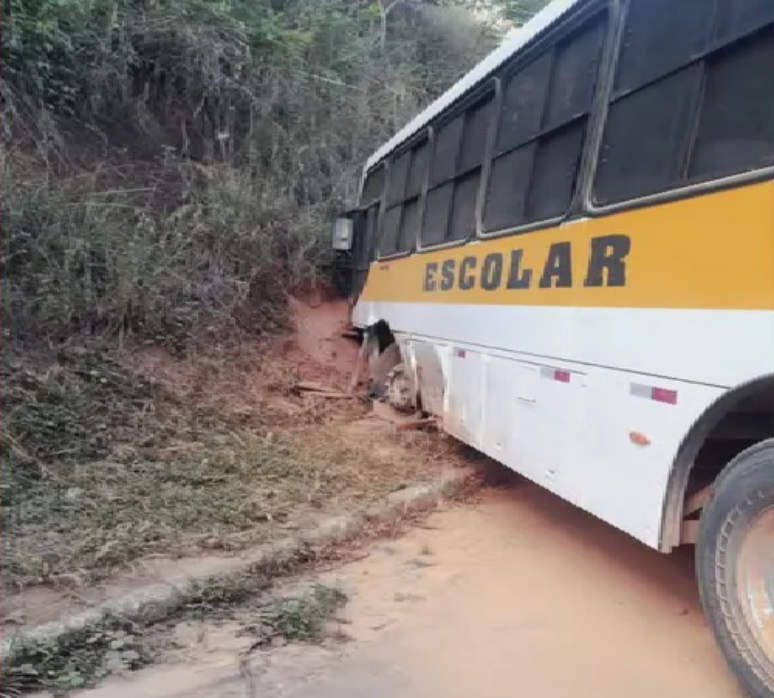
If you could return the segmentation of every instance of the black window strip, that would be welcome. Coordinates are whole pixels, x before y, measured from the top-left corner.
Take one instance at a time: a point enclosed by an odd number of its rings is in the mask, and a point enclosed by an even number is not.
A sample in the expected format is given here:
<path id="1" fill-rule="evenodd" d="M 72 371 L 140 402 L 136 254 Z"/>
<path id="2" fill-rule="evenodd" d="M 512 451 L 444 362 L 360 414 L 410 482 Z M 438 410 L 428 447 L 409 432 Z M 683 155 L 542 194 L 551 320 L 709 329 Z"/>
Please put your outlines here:
<path id="1" fill-rule="evenodd" d="M 731 34 L 727 37 L 729 41 L 752 35 L 756 32 L 774 23 L 774 13 L 772 13 L 769 19 L 761 22 L 759 18 L 748 26 L 742 25 L 737 27 L 737 34 Z M 711 32 L 711 36 L 714 40 L 722 28 L 723 10 L 728 10 L 730 5 L 726 4 L 721 7 L 721 3 L 728 0 L 715 0 Z M 768 11 L 771 13 L 774 6 L 769 6 Z"/>
<path id="2" fill-rule="evenodd" d="M 707 38 L 711 45 L 718 32 L 721 15 L 720 4 L 725 0 L 713 0 L 711 9 L 712 15 L 709 25 L 709 35 Z M 731 37 L 735 39 L 739 37 Z"/>
<path id="3" fill-rule="evenodd" d="M 556 43 L 547 50 L 550 54 L 548 73 L 548 79 L 543 96 L 541 108 L 541 112 L 539 121 L 540 129 L 539 133 L 544 133 L 548 130 L 554 130 L 560 128 L 562 124 L 553 124 L 549 129 L 546 125 L 546 120 L 548 112 L 549 101 L 552 94 L 552 87 L 556 76 L 557 50 L 559 43 Z"/>
<path id="4" fill-rule="evenodd" d="M 678 178 L 677 182 L 686 182 L 688 179 L 690 165 L 692 160 L 703 111 L 702 107 L 704 100 L 704 96 L 707 74 L 706 61 L 704 61 L 699 68 L 700 72 L 693 89 L 690 107 L 693 113 L 692 122 L 687 134 L 687 144 L 685 148 L 683 161 L 679 170 Z"/>
<path id="5" fill-rule="evenodd" d="M 521 215 L 523 220 L 514 224 L 482 230 L 483 234 L 489 236 L 494 236 L 505 231 L 534 229 L 535 227 L 550 221 L 562 218 L 571 207 L 579 185 L 579 179 L 581 175 L 581 162 L 586 145 L 586 131 L 588 126 L 588 115 L 584 115 L 565 123 L 560 127 L 553 128 L 539 136 L 492 157 L 493 162 L 498 159 L 504 157 L 517 150 L 527 147 L 537 140 L 537 144 L 529 163 L 529 175 L 525 177 L 527 184 L 522 204 L 523 208 Z M 532 218 L 527 215 L 531 200 L 534 196 L 533 186 L 535 179 L 536 168 L 540 154 L 540 150 L 543 141 L 547 141 L 561 131 L 577 123 L 581 119 L 587 122 L 583 127 L 584 131 L 578 156 L 577 168 L 575 174 L 576 178 L 568 205 L 563 212 L 556 215 Z M 485 195 L 483 216 L 486 214 L 486 192 Z M 489 187 L 487 183 L 487 192 Z"/>
<path id="6" fill-rule="evenodd" d="M 480 178 L 484 167 L 480 164 L 466 168 L 466 169 L 455 176 L 433 185 L 429 187 L 427 193 L 434 191 L 450 184 L 452 185 L 452 195 L 450 203 L 450 210 L 447 222 L 447 228 L 444 234 L 443 241 L 432 244 L 424 247 L 440 246 L 453 242 L 460 243 L 469 238 L 465 238 L 457 240 L 450 240 L 449 236 L 451 232 L 451 213 L 454 207 L 454 201 L 456 194 L 456 187 L 458 183 L 466 177 L 477 172 Z M 421 237 L 422 227 L 424 220 L 420 221 L 420 241 Z M 478 205 L 478 198 L 475 204 Z"/>
<path id="7" fill-rule="evenodd" d="M 492 113 L 487 128 L 487 138 L 489 130 L 499 120 L 499 115 L 495 113 L 495 92 L 490 87 L 488 91 L 480 95 L 476 100 L 466 100 L 466 106 L 463 110 L 464 117 L 457 149 L 454 173 L 441 180 L 434 181 L 428 188 L 433 189 L 455 180 L 481 166 L 484 158 L 486 158 L 486 139 L 482 147 L 482 162 L 460 169 L 460 161 L 463 150 L 462 146 L 465 133 L 465 118 L 469 112 L 487 101 L 492 99 Z M 455 111 L 450 117 L 444 120 L 443 124 L 436 128 L 436 132 L 460 116 L 460 111 Z M 428 168 L 428 174 L 432 169 L 432 160 L 435 155 L 432 151 Z"/>
<path id="8" fill-rule="evenodd" d="M 367 193 L 369 179 L 372 177 L 379 176 L 383 177 L 381 189 L 378 195 L 366 200 L 366 199 L 361 200 L 361 207 L 367 208 L 368 207 L 376 202 L 381 201 L 384 192 L 384 188 L 387 180 L 386 173 L 386 168 L 383 162 L 379 162 L 370 172 L 366 173 L 363 183 L 362 192 L 361 196 Z"/>
<path id="9" fill-rule="evenodd" d="M 595 98 L 588 109 L 571 115 L 546 127 L 545 122 L 548 111 L 548 97 L 554 76 L 554 69 L 558 47 L 579 28 L 586 27 L 598 20 L 603 10 L 599 8 L 581 21 L 575 19 L 572 26 L 566 31 L 562 30 L 556 38 L 552 37 L 549 45 L 542 49 L 533 50 L 500 68 L 499 76 L 492 76 L 486 89 L 466 96 L 436 124 L 430 124 L 425 133 L 429 135 L 430 154 L 424 177 L 424 186 L 421 192 L 391 205 L 387 210 L 420 198 L 419 245 L 425 249 L 442 246 L 450 242 L 461 243 L 465 240 L 448 240 L 452 222 L 448 221 L 443 241 L 423 246 L 423 239 L 428 193 L 452 184 L 452 207 L 456 182 L 478 170 L 480 179 L 477 207 L 483 210 L 488 190 L 487 173 L 491 177 L 491 163 L 504 156 L 535 141 L 540 141 L 582 120 L 587 122 L 594 110 Z M 549 51 L 551 52 L 551 68 L 544 98 L 541 105 L 540 130 L 529 138 L 500 151 L 496 147 L 497 135 L 502 115 L 502 98 L 507 80 Z M 487 125 L 487 138 L 483 148 L 483 157 L 480 163 L 458 170 L 463 147 L 465 120 L 457 147 L 455 174 L 430 184 L 435 144 L 434 132 L 461 116 L 488 99 L 492 99 L 492 114 Z M 521 228 L 531 228 L 545 221 L 527 221 L 514 227 Z M 597 80 L 604 60 L 604 51 L 600 51 L 596 69 Z M 393 159 L 418 145 L 415 139 L 410 147 L 404 147 Z M 491 83 L 496 83 L 502 83 L 498 100 L 498 89 L 493 90 Z M 607 44 L 609 31 L 605 30 L 602 37 L 603 44 Z M 723 46 L 738 39 L 734 38 L 723 42 Z M 496 234 L 499 230 L 490 230 L 487 234 Z M 536 157 L 530 167 L 534 171 Z M 643 86 L 627 91 L 635 92 Z M 581 145 L 581 159 L 585 147 Z M 609 24 L 609 16 L 603 22 Z M 581 177 L 579 169 L 575 177 Z M 395 252 L 388 256 L 394 256 L 401 252 Z M 596 85 L 594 91 L 600 88 Z M 574 189 L 578 187 L 577 180 Z"/>

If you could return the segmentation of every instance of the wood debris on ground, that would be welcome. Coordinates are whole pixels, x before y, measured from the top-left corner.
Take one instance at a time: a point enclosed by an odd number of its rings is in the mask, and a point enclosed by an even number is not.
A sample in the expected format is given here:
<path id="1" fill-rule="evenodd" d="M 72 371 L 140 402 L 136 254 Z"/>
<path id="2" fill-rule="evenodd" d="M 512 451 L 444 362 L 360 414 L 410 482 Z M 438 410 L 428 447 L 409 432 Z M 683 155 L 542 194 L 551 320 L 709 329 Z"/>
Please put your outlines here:
<path id="1" fill-rule="evenodd" d="M 329 386 L 309 381 L 302 381 L 297 383 L 294 387 L 297 392 L 329 399 L 349 399 L 354 396 L 348 394 Z"/>

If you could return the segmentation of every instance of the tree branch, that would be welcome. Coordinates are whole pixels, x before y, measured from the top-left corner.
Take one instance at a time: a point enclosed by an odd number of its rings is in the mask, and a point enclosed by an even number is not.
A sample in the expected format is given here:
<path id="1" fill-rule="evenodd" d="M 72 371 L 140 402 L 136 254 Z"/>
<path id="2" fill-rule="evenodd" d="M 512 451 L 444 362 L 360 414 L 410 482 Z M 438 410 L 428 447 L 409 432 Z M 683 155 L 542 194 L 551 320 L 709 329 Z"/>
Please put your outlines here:
<path id="1" fill-rule="evenodd" d="M 403 0 L 393 0 L 387 4 L 385 4 L 384 0 L 379 0 L 378 4 L 379 6 L 381 31 L 380 36 L 380 43 L 382 51 L 384 51 L 386 47 L 387 33 L 387 18 L 394 7 L 403 2 Z"/>

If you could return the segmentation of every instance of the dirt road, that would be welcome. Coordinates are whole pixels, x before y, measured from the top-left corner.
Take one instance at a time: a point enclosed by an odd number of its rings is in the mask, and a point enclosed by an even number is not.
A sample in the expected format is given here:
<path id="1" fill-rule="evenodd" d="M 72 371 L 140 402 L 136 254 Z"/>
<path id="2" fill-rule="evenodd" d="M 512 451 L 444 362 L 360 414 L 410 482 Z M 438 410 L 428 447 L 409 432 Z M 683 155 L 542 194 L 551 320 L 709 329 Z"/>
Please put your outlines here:
<path id="1" fill-rule="evenodd" d="M 289 646 L 253 656 L 250 666 L 239 665 L 236 653 L 250 643 L 227 626 L 187 628 L 190 643 L 176 664 L 157 667 L 87 693 L 88 698 L 241 698 L 271 696 L 290 698 L 414 698 L 527 697 L 650 698 L 657 696 L 741 698 L 700 615 L 690 556 L 662 557 L 534 486 L 521 483 L 510 489 L 486 491 L 478 502 L 451 506 L 398 540 L 376 544 L 369 556 L 327 575 L 344 586 L 351 599 L 341 628 L 352 640 L 323 647 Z"/>

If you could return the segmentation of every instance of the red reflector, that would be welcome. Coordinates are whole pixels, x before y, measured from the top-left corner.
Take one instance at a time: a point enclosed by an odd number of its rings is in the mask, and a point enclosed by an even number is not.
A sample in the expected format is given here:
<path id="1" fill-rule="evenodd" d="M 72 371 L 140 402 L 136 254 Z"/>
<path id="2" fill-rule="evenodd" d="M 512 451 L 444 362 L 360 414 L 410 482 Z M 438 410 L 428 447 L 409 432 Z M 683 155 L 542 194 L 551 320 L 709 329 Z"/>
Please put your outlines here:
<path id="1" fill-rule="evenodd" d="M 671 404 L 677 404 L 677 391 L 654 387 L 651 390 L 651 398 L 656 401 Z"/>
<path id="2" fill-rule="evenodd" d="M 465 358 L 466 356 L 466 351 L 462 349 L 458 349 L 456 353 L 459 358 Z"/>
<path id="3" fill-rule="evenodd" d="M 570 372 L 562 370 L 555 370 L 554 375 L 554 379 L 561 382 L 568 383 L 570 382 Z"/>

